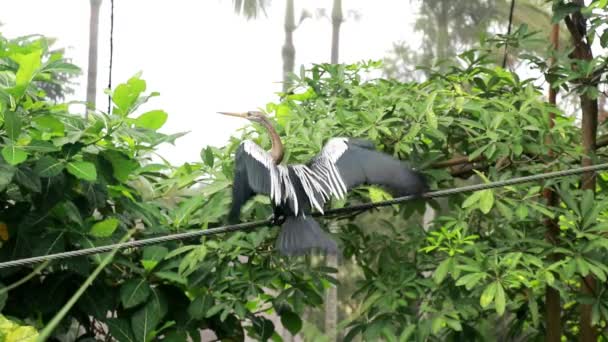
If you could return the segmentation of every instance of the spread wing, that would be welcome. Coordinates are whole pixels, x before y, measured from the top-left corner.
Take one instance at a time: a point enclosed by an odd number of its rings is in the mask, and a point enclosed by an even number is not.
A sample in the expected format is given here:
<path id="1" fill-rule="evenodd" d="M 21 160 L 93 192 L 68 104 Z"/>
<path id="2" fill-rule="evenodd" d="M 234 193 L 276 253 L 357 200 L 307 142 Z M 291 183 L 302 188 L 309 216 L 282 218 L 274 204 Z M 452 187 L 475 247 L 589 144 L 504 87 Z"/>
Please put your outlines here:
<path id="1" fill-rule="evenodd" d="M 409 167 L 405 163 L 386 154 L 375 150 L 373 145 L 370 141 L 342 138 L 333 138 L 328 141 L 320 153 L 308 163 L 310 168 L 321 180 L 323 190 L 327 193 L 338 198 L 343 198 L 350 189 L 363 184 L 383 186 L 397 196 L 401 196 L 413 194 L 421 194 L 426 191 L 428 187 L 422 175 Z"/>
<path id="2" fill-rule="evenodd" d="M 237 222 L 240 215 L 240 211 L 243 205 L 251 198 L 257 194 L 263 194 L 270 195 L 273 188 L 271 181 L 271 174 L 276 172 L 276 167 L 269 153 L 251 141 L 247 140 L 242 143 L 238 148 L 235 155 L 235 175 L 233 183 L 233 197 L 231 210 L 229 216 L 230 222 Z"/>

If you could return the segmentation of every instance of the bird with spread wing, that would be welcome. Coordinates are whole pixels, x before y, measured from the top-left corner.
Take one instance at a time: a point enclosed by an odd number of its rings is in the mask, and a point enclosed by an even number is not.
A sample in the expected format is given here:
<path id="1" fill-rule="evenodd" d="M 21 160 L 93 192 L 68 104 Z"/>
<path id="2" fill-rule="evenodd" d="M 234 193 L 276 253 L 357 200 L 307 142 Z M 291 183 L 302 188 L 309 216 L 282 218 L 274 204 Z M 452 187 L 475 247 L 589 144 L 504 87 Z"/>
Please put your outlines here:
<path id="1" fill-rule="evenodd" d="M 427 185 L 422 175 L 398 160 L 386 154 L 376 151 L 372 143 L 365 140 L 346 138 L 331 138 L 319 153 L 306 164 L 283 165 L 284 148 L 280 138 L 268 117 L 258 110 L 241 113 L 218 112 L 220 114 L 244 118 L 260 124 L 266 128 L 271 138 L 272 146 L 270 151 L 265 150 L 250 140 L 243 141 L 236 151 L 235 160 L 235 175 L 233 185 L 233 200 L 229 218 L 232 223 L 239 220 L 241 207 L 256 194 L 269 195 L 276 217 L 281 214 L 285 218 L 275 245 L 283 255 L 301 255 L 315 250 L 332 254 L 337 253 L 337 245 L 310 215 L 313 209 L 323 212 L 324 205 L 331 197 L 344 198 L 349 190 L 363 184 L 383 186 L 396 195 L 400 196 L 421 194 L 427 190 Z"/>

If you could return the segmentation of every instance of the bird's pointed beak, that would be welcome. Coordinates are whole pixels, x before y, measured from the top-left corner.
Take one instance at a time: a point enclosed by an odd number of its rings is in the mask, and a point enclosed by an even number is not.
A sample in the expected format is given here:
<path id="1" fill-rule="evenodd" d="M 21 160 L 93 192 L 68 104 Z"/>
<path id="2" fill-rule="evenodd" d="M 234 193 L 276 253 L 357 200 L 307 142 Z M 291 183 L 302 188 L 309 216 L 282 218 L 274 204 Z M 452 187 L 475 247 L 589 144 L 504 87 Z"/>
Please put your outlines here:
<path id="1" fill-rule="evenodd" d="M 244 113 L 227 112 L 216 112 L 219 114 L 230 116 L 242 118 L 246 118 L 247 114 L 247 113 L 242 112 Z"/>

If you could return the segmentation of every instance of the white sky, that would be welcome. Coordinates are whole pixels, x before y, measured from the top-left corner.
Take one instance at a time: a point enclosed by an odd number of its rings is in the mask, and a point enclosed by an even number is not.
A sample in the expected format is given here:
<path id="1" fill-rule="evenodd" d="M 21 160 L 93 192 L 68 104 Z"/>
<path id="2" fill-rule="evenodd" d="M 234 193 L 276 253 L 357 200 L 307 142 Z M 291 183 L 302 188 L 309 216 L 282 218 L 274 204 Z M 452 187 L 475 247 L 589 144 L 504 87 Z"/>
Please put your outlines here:
<path id="1" fill-rule="evenodd" d="M 176 145 L 163 145 L 159 153 L 174 164 L 198 161 L 201 148 L 210 145 L 221 146 L 236 129 L 245 123 L 238 120 L 215 115 L 215 111 L 243 111 L 265 106 L 267 102 L 276 100 L 275 92 L 280 90 L 282 77 L 282 60 L 284 1 L 274 0 L 265 17 L 248 21 L 234 14 L 232 0 L 114 0 L 114 47 L 113 86 L 124 81 L 140 70 L 148 85 L 147 91 L 158 91 L 162 96 L 151 99 L 150 104 L 140 109 L 140 113 L 150 109 L 163 109 L 169 113 L 168 123 L 160 130 L 166 133 L 190 131 L 188 135 L 177 140 Z M 86 78 L 88 51 L 89 0 L 14 0 L 3 4 L 0 29 L 4 35 L 11 38 L 35 33 L 57 38 L 56 47 L 68 47 L 67 56 L 83 69 L 76 91 L 68 100 L 84 100 L 86 96 Z M 413 9 L 419 7 L 410 1 L 398 0 L 343 0 L 344 14 L 354 9 L 360 13 L 359 21 L 349 19 L 342 25 L 340 53 L 341 62 L 353 62 L 370 59 L 382 59 L 391 48 L 393 42 L 401 40 L 418 43 L 412 31 Z M 330 57 L 331 25 L 329 19 L 308 19 L 294 32 L 294 44 L 296 48 L 296 71 L 303 64 L 328 62 Z M 108 77 L 110 0 L 103 0 L 100 16 L 97 107 L 103 110 L 107 109 L 107 98 L 103 93 Z M 331 13 L 332 0 L 296 0 L 296 21 L 300 16 L 302 3 L 313 13 L 319 8 L 325 8 L 327 15 Z"/>

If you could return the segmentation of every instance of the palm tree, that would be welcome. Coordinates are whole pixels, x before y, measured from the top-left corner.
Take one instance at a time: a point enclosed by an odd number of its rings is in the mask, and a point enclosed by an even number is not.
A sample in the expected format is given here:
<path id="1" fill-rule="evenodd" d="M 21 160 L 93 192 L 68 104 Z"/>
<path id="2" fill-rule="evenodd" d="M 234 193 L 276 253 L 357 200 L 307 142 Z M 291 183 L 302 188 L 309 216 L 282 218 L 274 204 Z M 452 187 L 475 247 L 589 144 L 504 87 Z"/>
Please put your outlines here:
<path id="1" fill-rule="evenodd" d="M 343 21 L 342 4 L 342 0 L 334 0 L 333 4 L 332 15 L 332 28 L 331 63 L 335 64 L 339 63 L 339 48 L 340 28 Z"/>
<path id="2" fill-rule="evenodd" d="M 95 108 L 96 96 L 97 66 L 98 44 L 99 16 L 100 7 L 102 0 L 90 0 L 90 16 L 89 39 L 89 53 L 88 64 L 87 87 L 87 94 L 86 101 Z"/>
<path id="3" fill-rule="evenodd" d="M 285 39 L 282 50 L 283 64 L 283 91 L 285 94 L 288 90 L 290 85 L 289 78 L 289 74 L 294 71 L 295 57 L 295 47 L 293 43 L 293 33 L 296 28 L 294 17 L 294 0 L 286 0 L 286 6 L 284 23 Z"/>
<path id="4" fill-rule="evenodd" d="M 266 8 L 270 5 L 270 0 L 232 0 L 233 4 L 235 13 L 244 17 L 248 20 L 258 18 L 262 12 L 266 16 Z"/>

